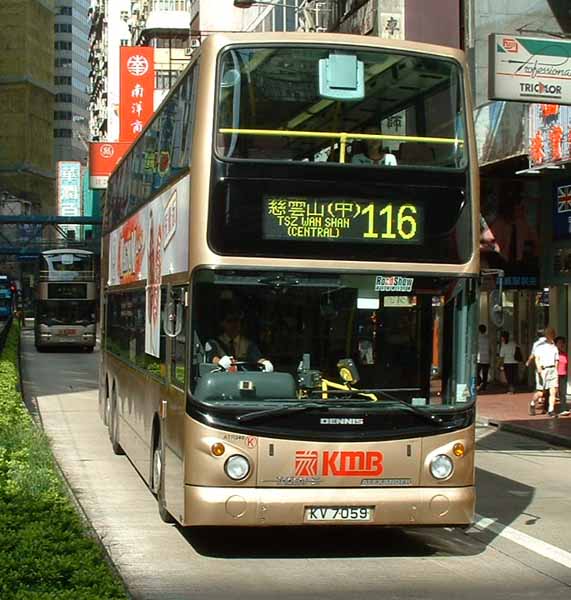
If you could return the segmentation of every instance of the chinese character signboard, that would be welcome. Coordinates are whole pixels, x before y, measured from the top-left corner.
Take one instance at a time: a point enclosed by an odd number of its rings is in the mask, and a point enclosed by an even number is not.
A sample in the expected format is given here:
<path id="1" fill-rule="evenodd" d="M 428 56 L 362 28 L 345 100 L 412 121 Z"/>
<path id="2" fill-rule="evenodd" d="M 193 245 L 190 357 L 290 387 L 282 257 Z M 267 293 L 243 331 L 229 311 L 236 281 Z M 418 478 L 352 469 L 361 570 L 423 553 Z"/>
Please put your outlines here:
<path id="1" fill-rule="evenodd" d="M 563 106 L 556 104 L 531 104 L 530 109 L 530 128 L 529 155 L 530 167 L 536 167 L 552 165 L 571 160 L 571 106 Z"/>
<path id="2" fill-rule="evenodd" d="M 502 34 L 490 34 L 489 39 L 489 99 L 566 104 L 571 104 L 571 40 L 565 40 L 549 38 L 534 38 Z"/>
<path id="3" fill-rule="evenodd" d="M 89 163 L 90 185 L 90 189 L 106 189 L 109 176 L 128 149 L 130 144 L 126 142 L 98 142 L 96 143 L 90 143 L 89 152 Z"/>
<path id="4" fill-rule="evenodd" d="M 150 47 L 136 46 L 137 47 L 123 46 L 120 49 L 120 140 L 124 142 L 132 142 L 140 134 L 153 113 L 154 77 L 154 49 Z"/>
<path id="5" fill-rule="evenodd" d="M 82 191 L 81 176 L 81 164 L 77 161 L 59 161 L 57 165 L 58 206 L 58 215 L 68 217 L 81 216 L 82 212 L 81 191 Z M 79 232 L 79 226 L 66 226 L 67 231 L 75 231 L 76 237 Z"/>

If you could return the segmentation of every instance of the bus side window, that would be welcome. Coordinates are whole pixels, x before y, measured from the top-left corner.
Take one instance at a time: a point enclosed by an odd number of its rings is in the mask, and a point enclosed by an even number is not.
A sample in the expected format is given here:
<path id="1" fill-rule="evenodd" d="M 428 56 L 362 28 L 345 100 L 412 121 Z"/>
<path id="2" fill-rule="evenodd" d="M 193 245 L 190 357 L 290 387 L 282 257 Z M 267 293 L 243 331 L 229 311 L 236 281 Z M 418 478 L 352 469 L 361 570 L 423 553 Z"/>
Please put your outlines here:
<path id="1" fill-rule="evenodd" d="M 188 307 L 185 306 L 185 287 L 179 287 L 173 288 L 172 292 L 175 303 L 182 305 L 182 322 L 176 324 L 176 329 L 179 333 L 172 339 L 171 356 L 171 380 L 175 385 L 184 389 L 186 378 L 186 361 L 187 319 Z"/>

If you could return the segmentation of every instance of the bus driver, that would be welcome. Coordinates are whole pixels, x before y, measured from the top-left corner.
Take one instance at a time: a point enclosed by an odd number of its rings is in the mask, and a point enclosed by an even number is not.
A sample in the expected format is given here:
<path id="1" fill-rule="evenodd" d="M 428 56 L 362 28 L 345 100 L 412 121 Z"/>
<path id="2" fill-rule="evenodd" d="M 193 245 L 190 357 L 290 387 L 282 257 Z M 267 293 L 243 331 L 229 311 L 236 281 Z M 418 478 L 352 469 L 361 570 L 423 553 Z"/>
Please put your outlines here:
<path id="1" fill-rule="evenodd" d="M 264 358 L 256 344 L 241 333 L 241 328 L 242 314 L 238 311 L 231 311 L 226 314 L 222 322 L 223 331 L 216 339 L 212 339 L 207 342 L 205 346 L 207 360 L 224 369 L 227 370 L 236 362 L 243 362 L 251 364 L 259 363 L 265 372 L 272 372 L 274 369 L 273 365 L 269 360 Z"/>

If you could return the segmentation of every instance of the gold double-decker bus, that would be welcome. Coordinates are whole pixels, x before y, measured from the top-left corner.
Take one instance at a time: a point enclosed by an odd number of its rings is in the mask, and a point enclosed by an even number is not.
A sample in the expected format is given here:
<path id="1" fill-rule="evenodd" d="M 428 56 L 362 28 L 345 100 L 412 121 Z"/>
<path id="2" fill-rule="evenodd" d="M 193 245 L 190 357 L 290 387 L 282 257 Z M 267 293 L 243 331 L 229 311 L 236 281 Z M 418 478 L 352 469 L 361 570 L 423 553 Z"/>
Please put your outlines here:
<path id="1" fill-rule="evenodd" d="M 161 517 L 185 525 L 254 526 L 344 524 L 467 526 L 474 515 L 475 349 L 479 286 L 478 238 L 479 234 L 478 174 L 465 59 L 460 50 L 340 34 L 245 34 L 210 35 L 110 179 L 106 201 L 103 252 L 103 354 L 99 402 L 115 453 L 125 452 L 157 497 Z"/>

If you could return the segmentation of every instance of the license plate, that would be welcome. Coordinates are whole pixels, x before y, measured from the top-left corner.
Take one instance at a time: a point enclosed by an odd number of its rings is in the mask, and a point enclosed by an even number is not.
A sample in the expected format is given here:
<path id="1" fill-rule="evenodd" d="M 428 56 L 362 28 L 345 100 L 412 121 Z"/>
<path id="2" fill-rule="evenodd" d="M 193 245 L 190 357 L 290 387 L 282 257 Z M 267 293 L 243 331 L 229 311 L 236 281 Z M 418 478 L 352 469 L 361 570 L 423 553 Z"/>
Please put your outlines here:
<path id="1" fill-rule="evenodd" d="M 76 335 L 77 331 L 78 330 L 72 329 L 65 329 L 67 330 L 63 330 L 63 334 L 66 335 Z"/>
<path id="2" fill-rule="evenodd" d="M 305 517 L 306 521 L 371 521 L 373 514 L 373 507 L 306 507 L 305 512 Z"/>

